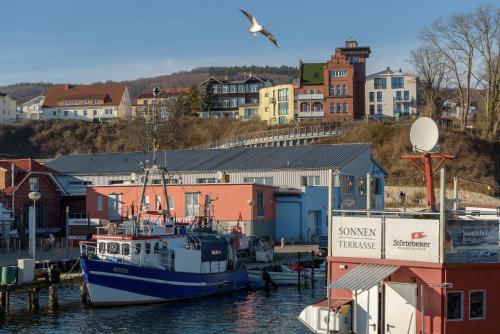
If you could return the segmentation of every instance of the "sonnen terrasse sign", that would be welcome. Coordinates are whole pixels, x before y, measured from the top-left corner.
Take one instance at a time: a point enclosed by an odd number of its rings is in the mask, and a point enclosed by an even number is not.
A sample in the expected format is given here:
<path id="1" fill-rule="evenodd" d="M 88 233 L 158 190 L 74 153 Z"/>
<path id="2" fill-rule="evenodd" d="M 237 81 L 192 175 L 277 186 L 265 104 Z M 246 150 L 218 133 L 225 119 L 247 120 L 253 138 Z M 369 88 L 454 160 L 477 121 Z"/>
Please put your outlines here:
<path id="1" fill-rule="evenodd" d="M 380 218 L 348 217 L 334 217 L 333 228 L 334 226 L 333 241 L 333 252 L 334 256 L 344 257 L 354 257 L 381 258 L 382 227 Z"/>

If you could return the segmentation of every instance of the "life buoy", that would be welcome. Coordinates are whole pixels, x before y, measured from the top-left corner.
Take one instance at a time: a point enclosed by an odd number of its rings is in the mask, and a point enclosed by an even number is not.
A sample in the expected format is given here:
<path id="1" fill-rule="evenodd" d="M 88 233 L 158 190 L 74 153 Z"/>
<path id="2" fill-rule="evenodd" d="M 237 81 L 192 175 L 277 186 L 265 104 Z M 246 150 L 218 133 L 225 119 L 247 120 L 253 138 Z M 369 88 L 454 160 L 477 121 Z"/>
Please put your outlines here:
<path id="1" fill-rule="evenodd" d="M 109 243 L 108 245 L 109 251 L 107 251 L 111 254 L 116 254 L 118 253 L 118 249 L 119 247 L 117 243 Z"/>

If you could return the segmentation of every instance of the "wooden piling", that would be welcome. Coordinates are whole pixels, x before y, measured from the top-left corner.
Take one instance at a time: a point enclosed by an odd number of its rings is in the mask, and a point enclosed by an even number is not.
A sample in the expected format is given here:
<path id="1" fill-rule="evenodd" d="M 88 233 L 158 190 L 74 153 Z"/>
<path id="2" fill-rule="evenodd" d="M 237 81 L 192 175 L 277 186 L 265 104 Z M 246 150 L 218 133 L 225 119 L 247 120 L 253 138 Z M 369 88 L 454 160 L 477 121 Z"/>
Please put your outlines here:
<path id="1" fill-rule="evenodd" d="M 58 293 L 57 286 L 53 284 L 49 288 L 49 304 L 52 308 L 56 308 L 58 305 Z"/>
<path id="2" fill-rule="evenodd" d="M 84 282 L 82 282 L 82 284 L 80 286 L 80 299 L 81 303 L 87 303 L 87 300 L 88 294 L 86 286 Z"/>
<path id="3" fill-rule="evenodd" d="M 4 291 L 0 292 L 0 307 L 1 311 L 7 313 L 9 310 L 9 292 L 7 291 Z"/>
<path id="4" fill-rule="evenodd" d="M 315 285 L 315 270 L 314 255 L 314 251 L 311 251 L 311 288 L 314 289 Z"/>
<path id="5" fill-rule="evenodd" d="M 35 311 L 39 309 L 39 293 L 40 289 L 38 288 L 34 288 L 29 291 L 29 310 L 31 311 Z"/>
<path id="6" fill-rule="evenodd" d="M 301 279 L 300 262 L 300 252 L 298 252 L 297 255 L 297 275 L 298 289 L 300 293 L 301 287 Z"/>

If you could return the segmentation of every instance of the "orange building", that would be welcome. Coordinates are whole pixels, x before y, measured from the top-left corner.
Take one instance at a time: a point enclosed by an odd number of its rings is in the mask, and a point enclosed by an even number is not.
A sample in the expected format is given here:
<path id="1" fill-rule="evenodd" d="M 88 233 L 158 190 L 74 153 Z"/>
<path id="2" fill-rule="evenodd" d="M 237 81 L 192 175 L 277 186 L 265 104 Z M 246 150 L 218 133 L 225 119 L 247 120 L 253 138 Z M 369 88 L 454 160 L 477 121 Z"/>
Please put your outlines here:
<path id="1" fill-rule="evenodd" d="M 216 221 L 217 226 L 223 229 L 229 229 L 237 224 L 239 220 L 244 233 L 248 235 L 274 235 L 275 223 L 275 212 L 274 187 L 257 184 L 196 184 L 192 185 L 169 185 L 167 189 L 171 214 L 179 221 L 189 221 L 196 216 L 207 215 L 213 215 Z M 109 186 L 88 186 L 86 194 L 86 207 L 89 219 L 93 221 L 99 220 L 101 226 L 104 221 L 119 222 L 137 214 L 142 189 L 140 185 L 111 185 Z M 162 185 L 153 185 L 146 188 L 144 209 L 151 210 L 160 210 L 166 206 Z M 79 233 L 84 233 L 80 229 Z"/>

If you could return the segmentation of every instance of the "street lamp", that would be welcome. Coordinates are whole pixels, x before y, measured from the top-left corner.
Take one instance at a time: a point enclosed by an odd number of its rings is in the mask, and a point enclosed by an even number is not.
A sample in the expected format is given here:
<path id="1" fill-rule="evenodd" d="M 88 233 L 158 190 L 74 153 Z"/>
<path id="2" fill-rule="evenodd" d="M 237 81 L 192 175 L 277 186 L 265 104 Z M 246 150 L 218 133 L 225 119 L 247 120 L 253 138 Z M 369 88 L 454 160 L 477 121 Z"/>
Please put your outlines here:
<path id="1" fill-rule="evenodd" d="M 41 198 L 41 194 L 37 191 L 33 191 L 28 194 L 29 199 L 33 201 L 33 218 L 31 223 L 29 227 L 29 233 L 31 238 L 30 242 L 32 253 L 34 263 L 36 263 L 36 201 L 40 199 Z"/>

